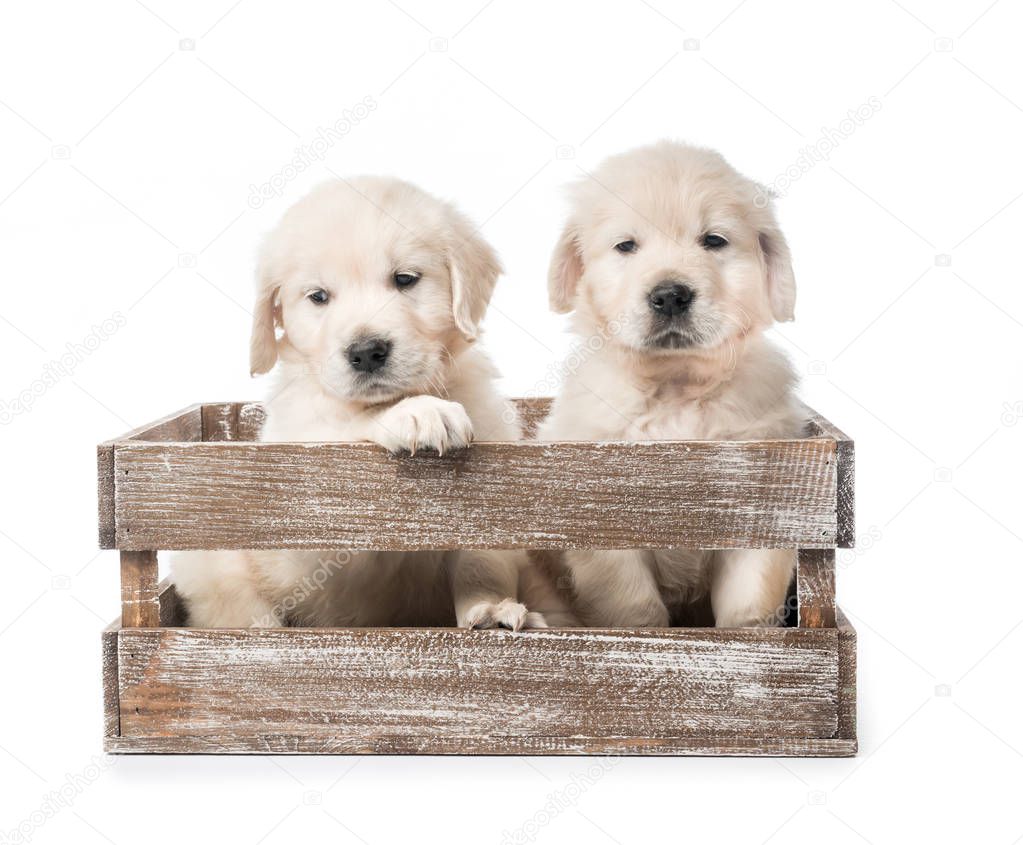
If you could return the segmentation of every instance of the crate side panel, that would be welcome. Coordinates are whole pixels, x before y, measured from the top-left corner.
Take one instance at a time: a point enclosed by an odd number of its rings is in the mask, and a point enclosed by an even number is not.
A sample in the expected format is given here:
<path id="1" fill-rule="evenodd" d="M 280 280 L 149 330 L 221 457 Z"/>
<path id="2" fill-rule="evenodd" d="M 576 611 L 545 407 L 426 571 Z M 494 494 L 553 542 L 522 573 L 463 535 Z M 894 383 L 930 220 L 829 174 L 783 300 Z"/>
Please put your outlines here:
<path id="1" fill-rule="evenodd" d="M 836 736 L 856 743 L 857 739 L 857 635 L 855 630 L 839 609 L 838 616 L 839 648 L 839 722 Z"/>
<path id="2" fill-rule="evenodd" d="M 201 439 L 201 404 L 193 404 L 123 434 L 108 444 L 127 440 L 136 441 L 197 441 Z"/>
<path id="3" fill-rule="evenodd" d="M 102 680 L 104 731 L 104 738 L 111 738 L 120 736 L 119 709 L 118 655 L 118 629 L 108 629 L 102 633 Z"/>
<path id="4" fill-rule="evenodd" d="M 845 440 L 837 443 L 837 512 L 838 528 L 836 545 L 841 548 L 852 548 L 855 544 L 855 449 L 853 441 Z"/>
<path id="5" fill-rule="evenodd" d="M 158 590 L 158 595 L 160 611 L 160 627 L 187 627 L 187 610 L 184 602 L 178 594 L 171 578 L 167 577 L 161 581 Z"/>
<path id="6" fill-rule="evenodd" d="M 99 549 L 110 549 L 115 548 L 116 539 L 115 516 L 114 453 L 114 448 L 112 444 L 102 444 L 97 447 L 97 492 Z"/>
<path id="7" fill-rule="evenodd" d="M 830 438 L 836 442 L 838 464 L 837 469 L 837 508 L 838 530 L 836 545 L 841 548 L 852 548 L 855 541 L 855 448 L 854 441 L 833 423 L 811 408 L 804 405 L 804 410 L 807 416 L 809 435 Z"/>
<path id="8" fill-rule="evenodd" d="M 121 736 L 270 735 L 344 736 L 367 742 L 376 737 L 469 736 L 693 737 L 704 736 L 834 737 L 838 725 L 838 636 L 836 631 L 782 630 L 547 631 L 518 635 L 450 629 L 290 629 L 264 630 L 135 629 L 121 631 L 119 648 Z"/>
<path id="9" fill-rule="evenodd" d="M 836 624 L 835 603 L 835 549 L 799 549 L 798 554 L 797 567 L 798 627 L 834 628 Z"/>
<path id="10" fill-rule="evenodd" d="M 836 466 L 834 441 L 821 439 L 743 442 L 587 443 L 481 443 L 457 454 L 396 457 L 371 444 L 217 443 L 118 444 L 115 450 L 117 543 L 125 549 L 278 548 L 504 548 L 833 547 L 836 537 Z"/>
<path id="11" fill-rule="evenodd" d="M 246 402 L 242 403 L 223 403 L 205 404 L 202 408 L 202 440 L 211 442 L 232 441 L 254 441 L 258 439 L 266 415 L 263 407 L 260 403 Z"/>

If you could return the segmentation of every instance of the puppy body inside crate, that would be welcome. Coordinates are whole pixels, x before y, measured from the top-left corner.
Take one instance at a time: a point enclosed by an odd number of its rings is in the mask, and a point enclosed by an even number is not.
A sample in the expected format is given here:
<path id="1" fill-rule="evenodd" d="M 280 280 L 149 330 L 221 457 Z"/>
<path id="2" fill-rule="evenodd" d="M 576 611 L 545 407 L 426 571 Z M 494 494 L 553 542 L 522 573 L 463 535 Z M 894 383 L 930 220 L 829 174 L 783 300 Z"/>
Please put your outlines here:
<path id="1" fill-rule="evenodd" d="M 786 357 L 762 335 L 773 322 L 793 319 L 795 286 L 788 246 L 762 188 L 737 172 L 716 152 L 664 141 L 610 158 L 571 189 L 571 213 L 552 257 L 548 281 L 551 304 L 556 312 L 573 312 L 575 330 L 584 338 L 601 337 L 566 377 L 547 420 L 537 429 L 540 440 L 742 440 L 801 437 L 807 420 L 794 395 L 795 375 Z M 672 549 L 567 552 L 566 557 L 584 624 L 615 626 L 663 626 L 697 612 L 699 603 L 708 599 L 716 626 L 781 625 L 796 558 L 795 550 L 737 549 L 711 551 Z"/>
<path id="2" fill-rule="evenodd" d="M 496 369 L 473 343 L 501 268 L 493 250 L 455 208 L 402 181 L 364 177 L 325 184 L 292 207 L 267 239 L 261 253 L 250 350 L 253 375 L 276 370 L 259 439 L 266 441 L 373 441 L 396 453 L 434 450 L 442 454 L 468 446 L 472 439 L 517 440 L 521 435 L 515 411 L 495 390 Z M 187 606 L 191 624 L 198 627 L 303 626 L 396 626 L 539 627 L 570 622 L 567 612 L 522 551 L 375 552 L 282 550 L 189 552 L 174 557 L 173 579 Z"/>

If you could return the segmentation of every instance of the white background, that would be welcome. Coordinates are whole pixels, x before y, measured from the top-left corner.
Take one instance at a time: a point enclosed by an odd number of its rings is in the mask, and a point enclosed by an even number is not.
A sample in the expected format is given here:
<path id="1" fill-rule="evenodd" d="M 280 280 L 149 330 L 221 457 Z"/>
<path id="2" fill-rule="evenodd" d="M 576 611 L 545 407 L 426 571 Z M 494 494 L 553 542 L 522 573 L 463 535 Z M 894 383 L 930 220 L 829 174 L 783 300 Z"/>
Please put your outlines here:
<path id="1" fill-rule="evenodd" d="M 119 313 L 125 323 L 1 428 L 0 643 L 4 691 L 0 699 L 0 832 L 20 828 L 36 842 L 367 842 L 502 842 L 597 762 L 570 758 L 101 758 L 99 629 L 117 614 L 116 554 L 96 554 L 95 443 L 191 402 L 259 398 L 265 388 L 246 376 L 252 260 L 260 235 L 311 185 L 335 173 L 393 172 L 459 202 L 501 252 L 507 267 L 487 321 L 487 343 L 514 393 L 527 393 L 569 344 L 562 320 L 546 313 L 545 267 L 564 209 L 558 189 L 610 153 L 667 136 L 718 147 L 741 171 L 770 183 L 871 96 L 881 108 L 785 190 L 779 207 L 800 282 L 797 322 L 776 333 L 804 376 L 802 395 L 856 438 L 859 549 L 841 554 L 840 601 L 859 630 L 861 754 L 850 760 L 620 759 L 537 831 L 544 842 L 760 841 L 1017 841 L 1023 832 L 1023 723 L 1020 712 L 1023 382 L 1023 297 L 1018 246 L 1023 218 L 1023 75 L 1019 67 L 1019 4 L 871 0 L 843 5 L 817 3 L 519 2 L 190 2 L 116 0 L 85 3 L 27 3 L 5 9 L 0 27 L 0 346 L 2 401 L 9 403 L 43 376 L 47 366 Z M 378 107 L 259 210 L 249 206 L 250 188 L 280 173 L 298 148 L 368 95 Z M 45 795 L 70 777 L 81 785 L 70 804 L 38 825 Z"/>

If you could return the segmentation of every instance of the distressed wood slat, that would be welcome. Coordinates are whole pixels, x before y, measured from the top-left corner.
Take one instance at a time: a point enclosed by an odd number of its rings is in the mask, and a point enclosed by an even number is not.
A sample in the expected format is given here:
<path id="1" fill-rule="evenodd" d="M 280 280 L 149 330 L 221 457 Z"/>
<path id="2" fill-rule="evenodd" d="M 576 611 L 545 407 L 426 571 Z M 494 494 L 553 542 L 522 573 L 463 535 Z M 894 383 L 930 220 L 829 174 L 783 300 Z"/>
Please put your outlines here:
<path id="1" fill-rule="evenodd" d="M 149 550 L 132 551 L 123 549 L 120 553 L 120 568 L 122 623 L 123 628 L 157 628 L 160 623 L 160 604 L 158 596 L 158 571 L 157 552 Z"/>
<path id="2" fill-rule="evenodd" d="M 251 402 L 237 402 L 235 403 L 207 403 L 202 406 L 202 440 L 210 442 L 235 441 L 257 441 L 265 417 L 265 412 L 261 403 Z"/>
<path id="3" fill-rule="evenodd" d="M 839 638 L 839 696 L 838 729 L 835 737 L 853 741 L 853 753 L 855 753 L 857 732 L 857 633 L 839 608 L 836 615 Z"/>
<path id="4" fill-rule="evenodd" d="M 377 737 L 253 735 L 183 736 L 112 737 L 105 740 L 103 749 L 109 753 L 198 754 L 313 754 L 358 755 L 375 754 L 466 755 L 590 755 L 645 756 L 854 757 L 857 747 L 855 740 L 840 738 L 712 738 L 661 737 L 645 738 L 586 737 L 440 736 Z"/>
<path id="5" fill-rule="evenodd" d="M 201 423 L 202 403 L 194 403 L 143 425 L 137 427 L 106 443 L 112 443 L 128 440 L 157 441 L 196 441 L 201 439 Z"/>
<path id="6" fill-rule="evenodd" d="M 170 577 L 167 577 L 160 582 L 158 589 L 160 627 L 181 627 L 187 625 L 187 616 L 183 601 L 179 597 Z"/>
<path id="7" fill-rule="evenodd" d="M 99 444 L 97 448 L 99 540 L 99 548 L 104 549 L 116 548 L 115 505 L 114 452 L 116 443 L 133 440 L 150 441 L 198 441 L 202 439 L 202 404 L 193 404 L 152 422 L 136 428 L 115 439 Z"/>
<path id="8" fill-rule="evenodd" d="M 836 670 L 837 696 L 835 731 L 826 735 L 804 738 L 757 733 L 746 736 L 626 736 L 473 734 L 432 730 L 413 735 L 370 734 L 365 732 L 311 733 L 305 729 L 288 735 L 273 728 L 246 734 L 230 729 L 215 733 L 206 729 L 157 735 L 120 735 L 120 698 L 117 655 L 119 638 L 123 637 L 125 649 L 134 644 L 133 631 L 122 631 L 117 621 L 103 633 L 104 667 L 105 751 L 113 753 L 158 753 L 371 754 L 591 754 L 633 755 L 852 756 L 857 750 L 855 712 L 855 632 L 839 610 L 837 632 L 800 632 L 796 635 L 837 634 Z M 184 619 L 173 587 L 166 580 L 160 584 L 161 625 L 181 624 Z M 203 633 L 235 649 L 227 670 L 243 659 L 244 644 L 239 645 L 235 631 L 208 631 Z M 144 671 L 142 683 L 152 685 L 146 700 L 157 700 L 171 692 L 159 679 Z M 397 702 L 407 703 L 406 688 L 398 670 L 387 679 Z M 350 673 L 327 669 L 321 675 L 323 683 L 350 684 Z M 289 701 L 290 685 L 278 690 L 267 687 L 267 700 Z M 767 715 L 773 711 L 772 699 L 766 692 L 760 703 Z M 308 663 L 305 649 L 298 649 L 294 658 L 299 665 Z M 183 660 L 193 666 L 205 649 L 195 642 L 196 661 Z M 706 632 L 728 640 L 733 631 Z M 677 630 L 635 633 L 676 635 Z M 631 695 L 626 700 L 639 707 L 642 702 Z M 454 631 L 455 635 L 474 636 L 471 632 Z M 769 631 L 768 638 L 787 632 Z M 418 633 L 413 628 L 398 634 Z M 591 631 L 575 631 L 571 634 L 585 634 Z M 308 718 L 319 723 L 315 713 Z M 287 637 L 289 630 L 276 632 Z M 230 677 L 225 683 L 233 690 Z M 376 706 L 386 706 L 382 699 Z"/>
<path id="9" fill-rule="evenodd" d="M 119 634 L 118 661 L 121 736 L 258 736 L 273 734 L 315 737 L 341 736 L 366 741 L 424 736 L 494 737 L 498 736 L 655 738 L 660 737 L 833 737 L 838 727 L 838 635 L 836 630 L 769 629 L 551 630 L 519 635 L 446 629 L 123 629 Z"/>
<path id="10" fill-rule="evenodd" d="M 254 441 L 265 416 L 260 403 L 242 402 L 238 403 L 213 403 L 191 407 L 126 435 L 134 443 L 145 443 L 154 440 L 169 447 L 168 437 L 178 437 L 189 442 L 196 442 L 201 438 L 208 441 L 242 443 Z M 829 473 L 834 476 L 834 495 L 833 540 L 825 533 L 818 533 L 809 539 L 790 536 L 789 544 L 810 548 L 827 546 L 831 542 L 841 547 L 851 546 L 854 529 L 852 518 L 852 471 L 853 444 L 839 429 L 811 409 L 805 409 L 809 420 L 808 435 L 832 443 L 835 450 L 834 466 Z M 425 496 L 422 502 L 413 502 L 412 510 L 424 519 L 462 520 L 462 532 L 447 543 L 442 539 L 445 532 L 429 526 L 424 526 L 422 542 L 438 547 L 460 544 L 471 531 L 462 518 L 469 512 L 488 519 L 493 511 L 504 510 L 506 520 L 512 520 L 508 510 L 515 504 L 510 496 L 482 502 L 466 490 L 466 484 L 445 487 L 435 464 L 431 493 L 440 493 L 437 507 L 429 508 Z M 162 542 L 159 529 L 149 542 L 130 536 L 130 526 L 119 532 L 116 525 L 117 513 L 115 502 L 122 478 L 113 474 L 114 453 L 122 451 L 126 444 L 123 438 L 100 446 L 98 458 L 100 499 L 100 545 L 104 548 L 118 547 L 139 549 L 149 547 L 178 548 Z M 369 510 L 386 519 L 389 504 L 405 508 L 405 515 L 396 514 L 398 523 L 408 517 L 407 500 L 415 496 L 406 486 L 404 498 L 399 490 L 390 500 L 366 502 L 364 507 L 347 508 L 339 501 L 334 502 L 334 516 L 353 520 L 346 543 L 352 547 L 407 548 L 417 545 L 411 536 L 395 545 L 380 545 L 367 525 L 358 525 L 360 519 L 365 519 Z M 631 542 L 629 532 L 618 531 L 614 536 L 616 544 L 649 547 L 668 545 L 740 546 L 745 544 L 733 537 L 722 536 L 721 531 L 704 531 L 702 537 L 695 537 L 691 531 L 676 532 L 671 514 L 658 514 L 661 538 L 643 542 L 643 537 Z M 630 518 L 634 528 L 632 535 L 647 534 L 642 530 L 645 520 L 638 501 L 644 494 L 639 488 L 645 479 L 642 470 L 631 486 L 634 499 L 633 503 L 612 502 L 623 506 L 617 510 L 605 506 L 615 491 L 589 490 L 590 500 L 581 502 L 575 523 L 585 522 L 589 512 L 602 511 L 607 522 Z M 509 525 L 495 545 L 531 545 L 536 548 L 563 548 L 587 544 L 581 541 L 577 543 L 557 528 L 548 537 L 536 536 L 544 533 L 533 517 L 550 514 L 520 498 L 526 504 L 521 510 L 525 518 L 533 520 L 533 531 L 522 532 Z M 589 466 L 590 474 L 598 481 L 606 463 L 620 457 L 614 451 L 645 447 L 659 453 L 653 464 L 667 450 L 690 447 L 693 443 L 585 444 L 603 450 L 595 454 L 596 463 Z M 545 397 L 516 400 L 527 429 L 531 429 L 547 412 L 551 400 Z M 394 459 L 378 454 L 375 460 L 380 464 L 390 460 L 407 461 L 403 476 L 406 481 L 418 473 L 425 476 L 424 463 L 430 457 L 423 455 L 412 458 Z M 548 484 L 550 463 L 543 474 L 537 467 L 531 484 L 523 476 L 511 480 L 523 483 L 518 492 L 536 499 L 535 483 Z M 766 527 L 762 533 L 744 545 L 784 545 L 774 525 Z M 515 453 L 504 453 L 504 464 L 499 460 L 488 465 L 481 461 L 469 470 L 502 471 L 506 463 L 514 462 L 524 444 L 514 446 Z M 376 470 L 372 462 L 362 460 L 365 452 L 352 452 L 362 476 Z M 329 444 L 335 447 L 381 451 L 367 444 Z M 235 543 L 242 539 L 250 526 L 233 529 L 232 539 Z M 507 444 L 477 444 L 470 452 L 474 455 L 486 448 L 499 448 Z M 306 548 L 324 541 L 336 546 L 334 539 L 310 537 Z M 473 509 L 462 508 L 458 497 L 465 494 L 470 497 Z M 561 487 L 566 508 L 573 479 Z M 541 491 L 545 502 L 552 503 L 555 491 Z M 760 446 L 807 441 L 763 441 Z M 263 449 L 286 445 L 251 443 L 256 448 Z M 206 536 L 204 543 L 225 545 L 229 540 L 218 541 Z M 583 444 L 548 444 L 548 448 L 579 446 Z M 459 469 L 465 469 L 466 455 L 459 458 Z M 733 517 L 737 517 L 742 505 L 739 501 L 733 511 Z M 357 465 L 350 468 L 353 476 L 361 474 Z M 263 457 L 271 463 L 275 456 L 266 452 Z M 446 456 L 443 460 L 450 465 L 456 456 Z M 828 522 L 827 515 L 816 514 L 820 521 Z M 224 517 L 215 513 L 210 515 L 215 522 Z M 814 533 L 811 515 L 807 533 Z M 766 521 L 772 520 L 769 514 L 762 512 L 761 517 Z M 793 478 L 793 487 L 797 489 L 801 479 Z M 239 495 L 236 483 L 229 494 Z M 711 520 L 709 524 L 719 528 L 726 527 Z M 336 536 L 336 526 L 332 526 L 330 537 Z M 275 544 L 269 542 L 259 546 L 265 548 Z M 196 525 L 196 530 L 201 534 L 202 526 Z M 358 494 L 358 489 L 352 488 L 351 493 Z M 375 488 L 363 492 L 376 493 Z M 169 515 L 172 521 L 180 516 Z M 736 476 L 740 471 L 733 467 Z"/>
<path id="11" fill-rule="evenodd" d="M 837 520 L 837 529 L 836 546 L 840 548 L 853 548 L 855 541 L 855 451 L 854 441 L 833 423 L 815 410 L 804 406 L 809 422 L 811 436 L 827 437 L 836 442 L 837 468 L 836 478 Z"/>
<path id="12" fill-rule="evenodd" d="M 104 719 L 104 733 L 105 741 L 120 736 L 118 668 L 117 664 L 119 620 L 117 626 L 111 626 L 102 633 L 102 684 Z"/>
<path id="13" fill-rule="evenodd" d="M 802 628 L 834 628 L 836 624 L 835 585 L 835 549 L 809 549 L 803 548 L 798 551 L 796 582 L 798 601 L 798 625 Z"/>
<path id="14" fill-rule="evenodd" d="M 125 437 L 125 439 L 151 442 L 170 441 L 188 441 L 193 442 L 202 440 L 202 404 L 196 404 L 168 416 Z"/>
<path id="15" fill-rule="evenodd" d="M 834 443 L 826 439 L 740 442 L 546 443 L 481 443 L 457 454 L 394 457 L 371 443 L 121 443 L 114 448 L 116 544 L 121 549 L 286 548 L 501 548 L 826 547 L 836 543 Z"/>
<path id="16" fill-rule="evenodd" d="M 97 493 L 98 515 L 98 532 L 99 546 L 102 550 L 115 548 L 116 538 L 115 516 L 114 511 L 115 486 L 114 479 L 114 448 L 111 442 L 97 446 Z"/>

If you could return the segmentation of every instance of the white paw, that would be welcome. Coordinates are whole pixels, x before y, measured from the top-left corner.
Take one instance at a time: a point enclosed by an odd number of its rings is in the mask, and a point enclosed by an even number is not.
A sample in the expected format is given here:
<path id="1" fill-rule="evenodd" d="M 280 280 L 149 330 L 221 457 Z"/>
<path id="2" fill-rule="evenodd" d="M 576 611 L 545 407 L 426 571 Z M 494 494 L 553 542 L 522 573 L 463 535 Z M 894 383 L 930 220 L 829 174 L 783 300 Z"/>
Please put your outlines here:
<path id="1" fill-rule="evenodd" d="M 496 604 L 484 602 L 474 605 L 467 614 L 465 627 L 472 629 L 502 628 L 518 631 L 524 629 L 547 628 L 548 626 L 542 614 L 528 611 L 524 605 L 509 598 Z"/>
<path id="2" fill-rule="evenodd" d="M 432 449 L 441 454 L 447 451 L 464 448 L 469 445 L 473 437 L 472 422 L 461 404 L 426 395 L 405 398 L 383 413 L 378 421 L 374 439 L 378 443 L 394 453 L 407 451 L 413 454 L 422 449 Z"/>

